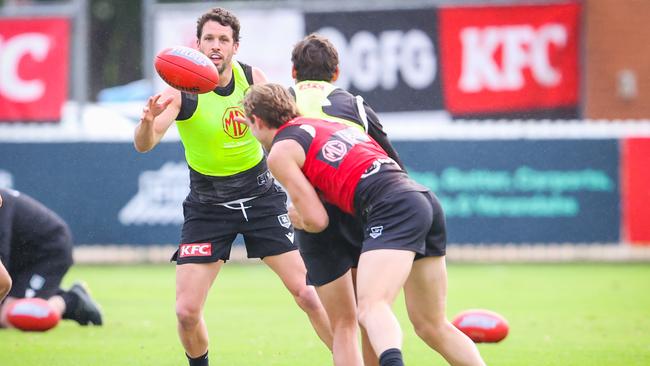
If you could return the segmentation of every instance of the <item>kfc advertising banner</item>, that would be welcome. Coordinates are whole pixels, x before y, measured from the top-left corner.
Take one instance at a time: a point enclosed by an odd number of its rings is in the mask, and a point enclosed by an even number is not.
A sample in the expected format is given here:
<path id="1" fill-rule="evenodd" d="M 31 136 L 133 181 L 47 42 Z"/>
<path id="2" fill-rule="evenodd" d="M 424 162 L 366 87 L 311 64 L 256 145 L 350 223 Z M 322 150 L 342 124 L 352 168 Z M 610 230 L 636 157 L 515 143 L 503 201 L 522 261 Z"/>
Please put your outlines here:
<path id="1" fill-rule="evenodd" d="M 62 18 L 13 18 L 9 19 L 0 19 L 0 121 L 15 121 L 58 122 L 61 117 L 61 109 L 68 96 L 69 43 L 70 29 L 69 20 Z"/>
<path id="2" fill-rule="evenodd" d="M 580 5 L 576 3 L 554 5 L 440 8 L 439 15 L 443 87 L 447 110 L 454 116 L 474 117 L 503 115 L 540 110 L 554 110 L 563 111 L 563 115 L 545 115 L 545 117 L 568 118 L 577 117 L 579 81 L 579 25 Z M 565 113 L 572 110 L 574 115 Z"/>
<path id="3" fill-rule="evenodd" d="M 444 106 L 441 97 L 437 37 L 438 32 L 437 13 L 435 7 L 426 9 L 378 11 L 332 12 L 314 12 L 305 14 L 305 29 L 307 34 L 317 32 L 329 38 L 338 50 L 341 73 L 337 85 L 363 97 L 377 112 L 442 110 Z"/>

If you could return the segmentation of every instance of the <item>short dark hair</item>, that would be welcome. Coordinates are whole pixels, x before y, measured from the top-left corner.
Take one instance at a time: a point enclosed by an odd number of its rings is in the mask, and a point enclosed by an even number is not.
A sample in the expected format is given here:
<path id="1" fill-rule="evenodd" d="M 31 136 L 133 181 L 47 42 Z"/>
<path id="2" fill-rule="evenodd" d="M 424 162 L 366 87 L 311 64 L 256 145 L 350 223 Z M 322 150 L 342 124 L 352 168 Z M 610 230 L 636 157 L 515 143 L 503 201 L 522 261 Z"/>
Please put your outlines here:
<path id="1" fill-rule="evenodd" d="M 262 119 L 268 123 L 270 128 L 278 128 L 299 115 L 298 109 L 292 97 L 286 88 L 278 84 L 268 83 L 266 84 L 255 84 L 249 87 L 243 101 L 244 111 L 246 115 L 250 118 L 254 115 Z"/>
<path id="2" fill-rule="evenodd" d="M 222 25 L 231 27 L 233 35 L 233 39 L 235 43 L 239 43 L 240 24 L 238 18 L 231 12 L 225 9 L 219 7 L 215 7 L 210 10 L 202 15 L 197 19 L 197 26 L 196 31 L 197 39 L 200 41 L 202 34 L 203 27 L 207 21 L 216 21 Z"/>
<path id="3" fill-rule="evenodd" d="M 293 49 L 291 58 L 296 74 L 297 81 L 311 80 L 332 81 L 339 63 L 338 52 L 331 42 L 325 37 L 318 34 L 312 33 L 296 44 Z"/>

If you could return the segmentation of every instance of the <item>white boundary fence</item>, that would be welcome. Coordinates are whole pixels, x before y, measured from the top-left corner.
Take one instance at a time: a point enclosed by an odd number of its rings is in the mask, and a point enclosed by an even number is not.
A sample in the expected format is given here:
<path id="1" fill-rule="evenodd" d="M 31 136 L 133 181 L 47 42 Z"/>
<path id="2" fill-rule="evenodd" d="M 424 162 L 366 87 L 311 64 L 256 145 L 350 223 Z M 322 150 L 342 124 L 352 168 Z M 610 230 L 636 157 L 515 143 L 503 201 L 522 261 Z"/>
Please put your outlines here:
<path id="1" fill-rule="evenodd" d="M 572 244 L 532 245 L 507 245 L 449 245 L 447 253 L 447 260 L 452 263 L 550 263 L 583 262 L 628 263 L 643 262 L 650 262 L 650 246 L 645 246 L 594 244 L 577 245 Z M 152 263 L 167 263 L 177 246 L 172 245 L 150 246 L 103 246 L 80 246 L 75 248 L 74 254 L 75 262 L 85 264 L 129 264 Z M 245 248 L 241 246 L 233 246 L 230 262 L 253 264 L 261 261 L 247 258 Z"/>

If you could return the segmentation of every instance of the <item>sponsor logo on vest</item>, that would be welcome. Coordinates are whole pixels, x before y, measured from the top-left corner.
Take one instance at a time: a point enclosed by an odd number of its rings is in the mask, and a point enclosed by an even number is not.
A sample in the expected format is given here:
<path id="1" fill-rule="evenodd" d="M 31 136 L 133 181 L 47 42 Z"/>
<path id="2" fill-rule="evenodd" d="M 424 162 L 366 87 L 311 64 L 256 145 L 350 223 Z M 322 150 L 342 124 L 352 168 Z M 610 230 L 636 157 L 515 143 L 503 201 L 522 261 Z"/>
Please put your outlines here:
<path id="1" fill-rule="evenodd" d="M 383 230 L 383 226 L 377 226 L 375 227 L 371 227 L 370 230 L 370 234 L 369 234 L 373 239 L 378 237 L 381 235 L 382 235 Z"/>
<path id="2" fill-rule="evenodd" d="M 298 85 L 298 89 L 300 90 L 315 89 L 324 90 L 325 86 L 323 84 L 319 83 L 307 82 L 303 82 Z"/>
<path id="3" fill-rule="evenodd" d="M 244 136 L 248 131 L 248 127 L 245 123 L 239 122 L 234 119 L 237 117 L 244 117 L 244 114 L 240 107 L 231 107 L 225 110 L 223 117 L 223 128 L 226 134 L 232 138 L 238 139 Z"/>
<path id="4" fill-rule="evenodd" d="M 283 215 L 279 215 L 278 218 L 280 225 L 286 228 L 288 228 L 291 226 L 291 222 L 289 218 L 288 214 L 281 214 Z"/>
<path id="5" fill-rule="evenodd" d="M 212 247 L 210 243 L 196 243 L 192 244 L 181 244 L 180 246 L 179 257 L 198 256 L 211 256 L 212 254 L 211 249 Z"/>
<path id="6" fill-rule="evenodd" d="M 347 146 L 341 141 L 334 140 L 332 141 L 328 141 L 322 148 L 322 153 L 325 159 L 332 162 L 336 162 L 342 159 L 346 155 L 347 151 Z"/>
<path id="7" fill-rule="evenodd" d="M 138 182 L 138 190 L 136 194 L 118 213 L 118 220 L 124 225 L 178 225 L 183 223 L 182 204 L 189 191 L 189 178 L 187 164 L 183 162 L 166 162 L 158 171 L 145 171 L 140 174 Z"/>

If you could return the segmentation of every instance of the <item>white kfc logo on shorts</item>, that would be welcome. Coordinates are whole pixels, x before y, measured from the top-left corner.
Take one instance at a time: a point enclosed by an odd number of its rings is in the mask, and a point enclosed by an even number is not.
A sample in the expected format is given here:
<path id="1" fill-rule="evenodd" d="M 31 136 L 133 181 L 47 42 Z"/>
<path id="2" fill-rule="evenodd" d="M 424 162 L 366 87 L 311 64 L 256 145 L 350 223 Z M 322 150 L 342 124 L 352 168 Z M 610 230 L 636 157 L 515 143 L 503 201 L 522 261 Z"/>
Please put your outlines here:
<path id="1" fill-rule="evenodd" d="M 210 243 L 196 243 L 192 244 L 180 244 L 180 257 L 197 256 L 212 256 L 211 249 L 212 248 Z"/>

